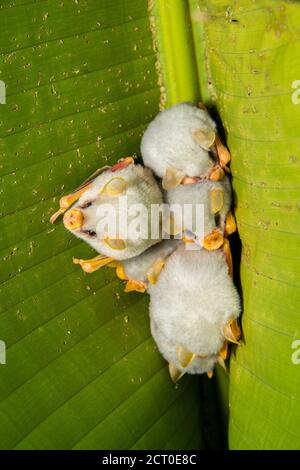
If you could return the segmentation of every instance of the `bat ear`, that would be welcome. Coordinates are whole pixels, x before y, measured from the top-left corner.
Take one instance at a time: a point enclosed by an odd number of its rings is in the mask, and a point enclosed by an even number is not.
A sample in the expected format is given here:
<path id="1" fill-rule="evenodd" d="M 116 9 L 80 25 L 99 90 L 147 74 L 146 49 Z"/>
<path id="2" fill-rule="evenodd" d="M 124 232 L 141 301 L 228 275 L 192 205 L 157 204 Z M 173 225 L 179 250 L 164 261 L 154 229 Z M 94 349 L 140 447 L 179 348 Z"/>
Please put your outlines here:
<path id="1" fill-rule="evenodd" d="M 241 336 L 241 330 L 239 325 L 236 319 L 231 319 L 225 326 L 223 330 L 225 338 L 230 342 L 240 345 L 239 341 Z"/>
<path id="2" fill-rule="evenodd" d="M 176 352 L 177 358 L 181 367 L 185 369 L 188 365 L 189 366 L 196 356 L 196 354 L 189 351 L 185 348 L 182 346 L 177 346 L 176 348 Z"/>
<path id="3" fill-rule="evenodd" d="M 90 188 L 91 184 L 94 180 L 94 179 L 105 171 L 112 167 L 106 166 L 97 170 L 86 180 L 77 188 L 73 190 L 69 195 L 63 196 L 60 200 L 60 209 L 51 216 L 50 221 L 52 223 L 54 223 L 58 217 L 62 214 L 80 198 L 84 192 Z"/>
<path id="4" fill-rule="evenodd" d="M 125 194 L 125 193 L 127 189 L 127 184 L 125 180 L 123 178 L 119 177 L 114 177 L 106 183 L 104 187 L 101 191 L 100 194 L 104 194 L 110 197 L 121 196 L 119 195 Z"/>
<path id="5" fill-rule="evenodd" d="M 178 221 L 176 219 L 174 212 L 170 212 L 170 214 L 163 218 L 163 231 L 169 235 L 176 236 L 180 234 L 181 236 L 185 230 L 185 229 L 182 223 L 182 220 Z"/>
<path id="6" fill-rule="evenodd" d="M 135 163 L 134 158 L 132 157 L 127 157 L 120 159 L 111 169 L 112 173 L 123 169 L 128 167 L 130 165 Z"/>
<path id="7" fill-rule="evenodd" d="M 137 281 L 131 279 L 127 281 L 124 291 L 126 293 L 134 291 L 138 292 L 143 293 L 145 292 L 147 287 L 145 283 L 141 281 Z"/>
<path id="8" fill-rule="evenodd" d="M 147 278 L 150 283 L 152 284 L 156 284 L 158 280 L 160 274 L 165 264 L 165 260 L 161 259 L 158 259 L 151 267 L 148 272 L 147 274 Z"/>
<path id="9" fill-rule="evenodd" d="M 224 360 L 221 356 L 218 356 L 218 357 L 217 361 L 219 365 L 223 368 L 226 373 L 228 372 L 226 364 Z"/>
<path id="10" fill-rule="evenodd" d="M 174 364 L 170 363 L 169 362 L 169 367 L 168 365 L 170 377 L 172 381 L 174 384 L 178 382 L 183 376 L 185 373 L 178 370 Z"/>
<path id="11" fill-rule="evenodd" d="M 166 172 L 164 176 L 162 181 L 162 185 L 165 190 L 168 190 L 176 188 L 182 181 L 184 178 L 185 174 L 180 170 L 178 170 L 172 167 L 167 167 Z"/>
<path id="12" fill-rule="evenodd" d="M 218 213 L 222 208 L 224 204 L 224 193 L 223 189 L 219 188 L 214 188 L 210 190 L 211 209 L 211 213 L 214 214 Z"/>
<path id="13" fill-rule="evenodd" d="M 117 250 L 122 250 L 126 248 L 126 244 L 125 240 L 118 238 L 113 238 L 107 237 L 102 241 L 112 249 Z"/>
<path id="14" fill-rule="evenodd" d="M 111 169 L 111 166 L 107 166 L 107 165 L 98 169 L 91 175 L 78 187 L 71 192 L 74 193 L 82 190 L 88 186 L 100 175 L 106 171 Z"/>
<path id="15" fill-rule="evenodd" d="M 206 131 L 201 129 L 197 129 L 193 134 L 194 139 L 203 149 L 208 150 L 211 148 L 215 141 L 216 135 L 215 131 L 214 130 L 210 130 Z"/>

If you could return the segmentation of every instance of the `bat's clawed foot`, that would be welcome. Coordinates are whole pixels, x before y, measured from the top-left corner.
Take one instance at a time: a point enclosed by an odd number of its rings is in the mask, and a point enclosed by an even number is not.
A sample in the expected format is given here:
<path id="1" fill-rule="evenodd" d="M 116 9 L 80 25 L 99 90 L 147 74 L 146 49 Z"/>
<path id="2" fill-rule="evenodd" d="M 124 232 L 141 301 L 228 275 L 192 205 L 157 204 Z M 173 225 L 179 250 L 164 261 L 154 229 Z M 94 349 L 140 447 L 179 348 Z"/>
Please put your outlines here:
<path id="1" fill-rule="evenodd" d="M 92 273 L 97 270 L 104 266 L 107 266 L 114 261 L 112 258 L 103 255 L 99 255 L 94 258 L 85 260 L 81 259 L 74 258 L 73 261 L 74 264 L 79 264 L 83 270 L 84 271 L 88 273 Z"/>
<path id="2" fill-rule="evenodd" d="M 209 179 L 212 181 L 219 181 L 223 179 L 225 175 L 225 172 L 222 167 L 218 164 L 216 165 L 214 165 L 209 174 Z"/>
<path id="3" fill-rule="evenodd" d="M 126 293 L 134 291 L 138 292 L 143 293 L 146 291 L 147 287 L 146 283 L 142 282 L 143 281 L 132 280 L 128 280 L 127 282 L 124 290 Z"/>

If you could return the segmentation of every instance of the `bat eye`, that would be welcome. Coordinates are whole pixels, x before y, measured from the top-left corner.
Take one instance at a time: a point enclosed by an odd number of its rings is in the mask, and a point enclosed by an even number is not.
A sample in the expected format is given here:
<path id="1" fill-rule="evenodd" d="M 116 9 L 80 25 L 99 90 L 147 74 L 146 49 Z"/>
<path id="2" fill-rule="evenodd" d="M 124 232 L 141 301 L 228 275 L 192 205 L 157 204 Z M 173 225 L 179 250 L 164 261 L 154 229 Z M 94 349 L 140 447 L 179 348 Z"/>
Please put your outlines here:
<path id="1" fill-rule="evenodd" d="M 81 205 L 80 206 L 81 209 L 85 209 L 91 206 L 92 204 L 92 202 L 90 201 L 88 201 L 86 202 Z"/>
<path id="2" fill-rule="evenodd" d="M 87 235 L 92 238 L 96 237 L 96 232 L 92 230 L 84 230 L 83 232 Z"/>

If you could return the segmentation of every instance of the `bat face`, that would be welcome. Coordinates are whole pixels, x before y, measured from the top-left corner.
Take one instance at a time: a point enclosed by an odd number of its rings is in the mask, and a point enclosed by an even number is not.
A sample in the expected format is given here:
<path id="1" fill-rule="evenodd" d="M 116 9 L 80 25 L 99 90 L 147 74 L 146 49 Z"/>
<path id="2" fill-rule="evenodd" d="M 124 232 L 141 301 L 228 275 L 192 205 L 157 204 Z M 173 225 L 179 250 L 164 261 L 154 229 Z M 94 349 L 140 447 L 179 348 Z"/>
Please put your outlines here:
<path id="1" fill-rule="evenodd" d="M 150 171 L 138 165 L 132 165 L 112 173 L 109 169 L 96 178 L 73 206 L 64 215 L 64 226 L 76 236 L 89 244 L 98 252 L 118 260 L 130 258 L 137 255 L 159 241 L 159 238 L 151 238 L 151 220 L 149 216 L 152 204 L 162 204 L 161 190 Z M 139 230 L 134 230 L 137 224 Z"/>
<path id="2" fill-rule="evenodd" d="M 159 334 L 170 342 L 170 351 L 179 348 L 194 354 L 196 358 L 211 358 L 218 355 L 226 339 L 226 326 L 228 322 L 238 317 L 240 313 L 240 305 L 239 298 L 228 271 L 224 256 L 221 250 L 210 252 L 202 250 L 191 253 L 180 247 L 169 257 L 156 285 L 149 286 L 150 299 L 150 316 Z M 164 346 L 159 347 L 166 356 Z"/>
<path id="3" fill-rule="evenodd" d="M 150 123 L 143 136 L 141 146 L 141 151 L 145 165 L 152 169 L 159 177 L 164 178 L 168 168 L 172 168 L 182 172 L 182 174 L 192 177 L 207 174 L 213 166 L 214 162 L 209 153 L 210 147 L 213 144 L 215 135 L 215 124 L 206 111 L 198 108 L 189 103 L 181 103 L 170 108 L 162 112 Z"/>

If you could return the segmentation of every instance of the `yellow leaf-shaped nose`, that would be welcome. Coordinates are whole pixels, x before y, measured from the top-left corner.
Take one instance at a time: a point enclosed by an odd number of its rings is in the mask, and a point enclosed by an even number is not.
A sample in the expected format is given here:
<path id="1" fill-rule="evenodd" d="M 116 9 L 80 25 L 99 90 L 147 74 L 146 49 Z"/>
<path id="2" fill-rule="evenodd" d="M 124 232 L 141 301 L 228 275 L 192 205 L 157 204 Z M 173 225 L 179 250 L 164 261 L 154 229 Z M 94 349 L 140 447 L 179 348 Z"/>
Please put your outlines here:
<path id="1" fill-rule="evenodd" d="M 63 222 L 65 227 L 69 230 L 75 230 L 80 228 L 83 224 L 84 218 L 83 214 L 80 210 L 74 209 L 72 209 L 67 212 L 64 216 Z"/>

